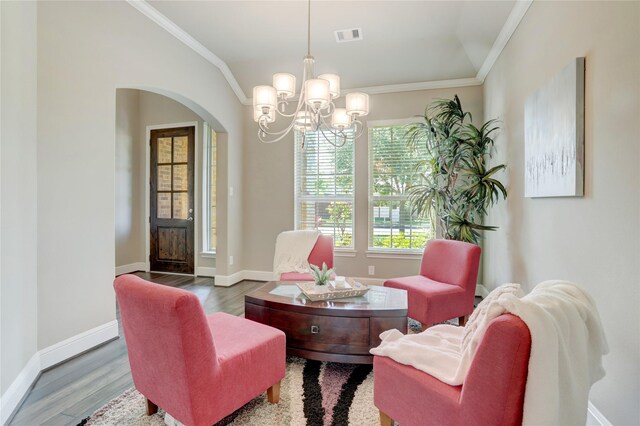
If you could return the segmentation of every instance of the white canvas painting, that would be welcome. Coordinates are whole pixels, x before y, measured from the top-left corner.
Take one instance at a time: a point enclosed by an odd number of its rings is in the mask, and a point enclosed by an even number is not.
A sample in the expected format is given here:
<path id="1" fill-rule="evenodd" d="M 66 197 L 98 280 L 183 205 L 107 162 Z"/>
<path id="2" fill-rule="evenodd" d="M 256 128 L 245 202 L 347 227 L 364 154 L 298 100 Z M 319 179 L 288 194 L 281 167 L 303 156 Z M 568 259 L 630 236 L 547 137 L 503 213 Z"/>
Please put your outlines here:
<path id="1" fill-rule="evenodd" d="M 584 58 L 577 58 L 549 82 L 528 97 L 525 103 L 524 133 L 525 137 L 525 197 L 548 197 L 583 196 L 584 168 Z"/>

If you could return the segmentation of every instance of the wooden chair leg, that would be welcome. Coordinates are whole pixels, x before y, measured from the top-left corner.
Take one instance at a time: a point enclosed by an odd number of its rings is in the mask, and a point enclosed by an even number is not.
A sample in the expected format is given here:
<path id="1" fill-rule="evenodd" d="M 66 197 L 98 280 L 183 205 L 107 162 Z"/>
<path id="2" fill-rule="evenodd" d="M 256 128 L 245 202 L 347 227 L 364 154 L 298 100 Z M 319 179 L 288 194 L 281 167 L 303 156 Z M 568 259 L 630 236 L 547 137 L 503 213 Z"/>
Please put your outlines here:
<path id="1" fill-rule="evenodd" d="M 393 426 L 393 420 L 385 413 L 381 411 L 379 411 L 380 421 L 380 426 Z"/>
<path id="2" fill-rule="evenodd" d="M 421 323 L 421 330 L 424 331 L 429 327 L 426 323 Z"/>
<path id="3" fill-rule="evenodd" d="M 267 390 L 267 398 L 269 402 L 273 404 L 277 404 L 279 402 L 280 396 L 280 392 L 281 382 L 277 382 L 269 388 Z"/>
<path id="4" fill-rule="evenodd" d="M 147 409 L 146 407 L 146 412 L 148 416 L 150 416 L 158 412 L 158 406 L 151 401 L 147 398 L 146 401 Z"/>
<path id="5" fill-rule="evenodd" d="M 459 324 L 459 326 L 465 326 L 468 318 L 468 316 L 462 316 L 458 318 Z"/>

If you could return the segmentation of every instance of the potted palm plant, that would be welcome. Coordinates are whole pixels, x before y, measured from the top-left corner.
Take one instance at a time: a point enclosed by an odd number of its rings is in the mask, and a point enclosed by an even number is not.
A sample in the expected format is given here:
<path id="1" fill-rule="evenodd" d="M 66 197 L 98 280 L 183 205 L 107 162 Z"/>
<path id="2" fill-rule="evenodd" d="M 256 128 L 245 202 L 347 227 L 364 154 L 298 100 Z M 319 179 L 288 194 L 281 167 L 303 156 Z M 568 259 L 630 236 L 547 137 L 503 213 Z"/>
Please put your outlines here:
<path id="1" fill-rule="evenodd" d="M 431 218 L 432 223 L 444 238 L 464 241 L 477 244 L 483 231 L 498 229 L 482 223 L 488 208 L 507 195 L 505 187 L 495 176 L 497 172 L 506 168 L 503 163 L 489 168 L 487 163 L 491 157 L 494 144 L 492 136 L 499 128 L 495 119 L 486 122 L 479 128 L 472 123 L 471 113 L 464 111 L 457 95 L 452 99 L 440 99 L 435 101 L 425 110 L 424 121 L 409 126 L 407 132 L 409 147 L 414 149 L 420 144 L 425 144 L 428 156 L 417 165 L 421 174 L 421 183 L 410 188 L 409 197 L 414 213 Z"/>

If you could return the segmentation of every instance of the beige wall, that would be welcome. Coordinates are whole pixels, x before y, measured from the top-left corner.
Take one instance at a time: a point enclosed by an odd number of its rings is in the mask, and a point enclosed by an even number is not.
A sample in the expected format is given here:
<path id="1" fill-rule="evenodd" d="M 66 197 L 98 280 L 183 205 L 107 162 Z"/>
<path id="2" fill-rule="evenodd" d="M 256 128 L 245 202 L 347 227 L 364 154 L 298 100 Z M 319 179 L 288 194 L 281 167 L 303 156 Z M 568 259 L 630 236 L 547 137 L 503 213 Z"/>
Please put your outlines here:
<path id="1" fill-rule="evenodd" d="M 39 2 L 38 8 L 38 232 L 38 347 L 43 348 L 115 319 L 115 301 L 112 285 L 115 256 L 115 240 L 114 233 L 116 88 L 145 89 L 166 95 L 188 106 L 213 125 L 216 130 L 228 132 L 229 160 L 228 170 L 241 169 L 240 160 L 243 130 L 241 105 L 219 70 L 125 2 Z M 241 202 L 235 200 L 217 220 L 224 233 L 228 226 L 236 239 L 242 239 Z M 242 179 L 232 172 L 220 179 L 223 184 L 236 186 L 237 193 L 242 193 Z M 226 241 L 221 237 L 220 251 L 227 252 Z M 226 272 L 226 265 L 219 262 L 217 268 Z M 235 242 L 228 245 L 232 250 L 239 250 Z M 241 252 L 236 257 L 242 265 Z M 218 196 L 227 196 L 223 190 Z"/>
<path id="2" fill-rule="evenodd" d="M 294 229 L 294 153 L 293 137 L 289 136 L 276 144 L 262 144 L 257 138 L 257 129 L 250 107 L 245 107 L 244 120 L 247 147 L 244 154 L 244 178 L 247 183 L 245 193 L 245 240 L 244 245 L 246 270 L 271 271 L 276 237 L 281 231 Z M 375 278 L 385 278 L 418 273 L 419 259 L 394 258 L 390 259 L 371 258 L 366 255 L 368 243 L 368 145 L 366 128 L 364 134 L 356 141 L 355 180 L 356 193 L 355 218 L 355 257 L 336 257 L 336 268 L 340 274 L 358 277 L 368 277 L 368 265 L 375 266 Z M 370 97 L 370 114 L 363 118 L 365 122 L 382 120 L 403 119 L 424 113 L 425 106 L 437 98 L 449 98 L 458 93 L 465 109 L 471 111 L 477 124 L 483 117 L 482 87 L 470 87 L 374 95 Z"/>
<path id="3" fill-rule="evenodd" d="M 116 124 L 115 171 L 115 267 L 122 266 L 145 261 L 144 240 L 144 221 L 145 213 L 144 194 L 142 186 L 145 177 L 144 168 L 140 166 L 141 158 L 144 154 L 143 138 L 140 138 L 139 109 L 139 91 L 134 89 L 117 89 L 116 94 Z"/>
<path id="4" fill-rule="evenodd" d="M 36 179 L 37 145 L 36 119 L 37 111 L 37 39 L 36 35 L 37 11 L 35 3 L 0 2 L 1 27 L 1 75 L 0 90 L 1 94 L 0 197 L 0 233 L 1 237 L 0 260 L 0 395 L 4 393 L 37 350 L 37 271 L 37 183 Z M 2 413 L 3 419 L 11 413 Z"/>
<path id="5" fill-rule="evenodd" d="M 487 235 L 484 258 L 484 283 L 492 288 L 505 282 L 521 282 L 529 289 L 542 280 L 561 278 L 581 284 L 593 295 L 598 305 L 611 350 L 604 360 L 607 376 L 593 387 L 590 398 L 599 410 L 614 424 L 640 424 L 639 396 L 640 392 L 640 172 L 640 147 L 636 125 L 640 113 L 640 2 L 534 2 L 485 81 L 485 115 L 499 117 L 505 122 L 498 143 L 499 160 L 508 163 L 509 199 L 492 210 L 486 221 L 502 226 L 500 231 Z M 585 196 L 581 198 L 524 198 L 523 165 L 524 160 L 523 105 L 528 96 L 551 78 L 576 57 L 586 56 Z"/>

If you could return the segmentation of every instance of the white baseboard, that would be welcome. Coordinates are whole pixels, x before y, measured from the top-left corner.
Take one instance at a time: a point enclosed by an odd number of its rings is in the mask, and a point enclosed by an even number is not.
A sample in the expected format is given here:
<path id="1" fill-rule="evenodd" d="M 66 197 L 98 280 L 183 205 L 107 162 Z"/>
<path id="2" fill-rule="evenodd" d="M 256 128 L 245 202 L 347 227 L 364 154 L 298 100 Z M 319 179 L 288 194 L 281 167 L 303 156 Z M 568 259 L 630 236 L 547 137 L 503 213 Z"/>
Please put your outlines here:
<path id="1" fill-rule="evenodd" d="M 92 329 L 91 329 L 48 347 L 40 351 L 40 363 L 43 370 L 59 363 L 96 346 L 107 341 L 118 337 L 118 324 L 117 319 Z"/>
<path id="2" fill-rule="evenodd" d="M 147 262 L 136 262 L 138 263 L 133 263 L 125 265 L 115 267 L 115 276 L 117 276 L 138 271 L 148 271 Z"/>
<path id="3" fill-rule="evenodd" d="M 483 299 L 487 297 L 489 293 L 488 289 L 483 285 L 481 284 L 477 284 L 476 286 L 476 290 L 475 295 L 478 296 L 482 297 Z"/>
<path id="4" fill-rule="evenodd" d="M 41 350 L 35 353 L 0 399 L 0 425 L 4 425 L 22 401 L 42 371 L 118 336 L 118 323 L 116 319 L 112 321 L 79 334 Z"/>
<path id="5" fill-rule="evenodd" d="M 266 281 L 270 281 L 274 280 L 274 275 L 272 271 L 245 270 L 241 270 L 229 276 L 216 275 L 215 280 L 215 285 L 218 286 L 227 287 L 243 280 Z M 382 285 L 386 279 L 369 277 L 367 278 L 357 277 L 353 277 L 353 279 L 368 285 Z"/>
<path id="6" fill-rule="evenodd" d="M 382 286 L 388 278 L 363 277 L 349 277 L 356 281 L 366 285 Z"/>
<path id="7" fill-rule="evenodd" d="M 196 270 L 196 275 L 199 276 L 211 277 L 215 277 L 216 273 L 216 268 L 208 267 L 197 267 Z"/>
<path id="8" fill-rule="evenodd" d="M 39 375 L 41 370 L 39 353 L 35 353 L 28 362 L 0 399 L 0 424 L 4 425 L 9 419 L 24 398 Z"/>
<path id="9" fill-rule="evenodd" d="M 588 403 L 587 423 L 585 424 L 588 426 L 612 426 L 612 424 L 595 406 L 590 400 Z"/>
<path id="10" fill-rule="evenodd" d="M 272 271 L 267 271 L 243 270 L 244 274 L 243 279 L 249 280 L 260 281 L 270 281 L 274 280 L 274 275 Z"/>
<path id="11" fill-rule="evenodd" d="M 243 280 L 244 278 L 244 269 L 231 275 L 215 275 L 214 282 L 214 286 L 227 287 L 231 286 L 234 284 Z"/>

